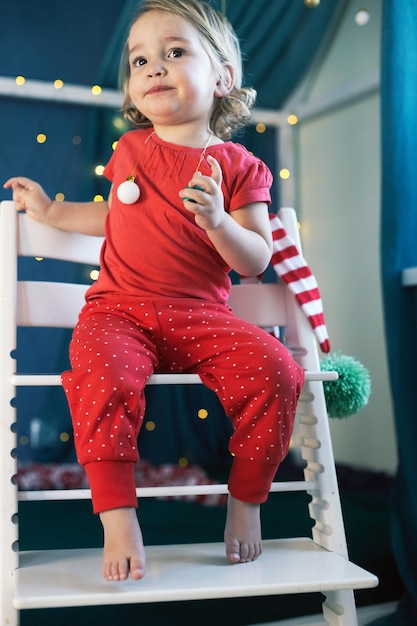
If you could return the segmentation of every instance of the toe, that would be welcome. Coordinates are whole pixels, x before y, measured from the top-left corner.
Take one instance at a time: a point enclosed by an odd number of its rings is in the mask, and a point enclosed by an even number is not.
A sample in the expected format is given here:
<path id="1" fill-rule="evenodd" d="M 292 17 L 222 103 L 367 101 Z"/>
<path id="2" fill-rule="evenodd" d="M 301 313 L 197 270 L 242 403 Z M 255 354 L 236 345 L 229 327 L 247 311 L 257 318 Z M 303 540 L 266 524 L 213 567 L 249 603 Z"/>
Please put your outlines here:
<path id="1" fill-rule="evenodd" d="M 122 560 L 118 565 L 117 581 L 118 580 L 125 580 L 128 578 L 129 572 L 129 564 L 127 560 Z"/>
<path id="2" fill-rule="evenodd" d="M 240 562 L 247 562 L 252 560 L 251 555 L 251 546 L 245 543 L 241 543 L 240 546 Z"/>
<path id="3" fill-rule="evenodd" d="M 135 557 L 133 557 L 130 561 L 130 577 L 135 580 L 139 580 L 144 577 L 145 573 L 145 567 L 143 562 L 139 558 Z"/>
<path id="4" fill-rule="evenodd" d="M 240 543 L 238 540 L 234 539 L 230 544 L 226 544 L 226 555 L 229 562 L 233 563 L 237 563 L 241 562 L 241 548 Z"/>

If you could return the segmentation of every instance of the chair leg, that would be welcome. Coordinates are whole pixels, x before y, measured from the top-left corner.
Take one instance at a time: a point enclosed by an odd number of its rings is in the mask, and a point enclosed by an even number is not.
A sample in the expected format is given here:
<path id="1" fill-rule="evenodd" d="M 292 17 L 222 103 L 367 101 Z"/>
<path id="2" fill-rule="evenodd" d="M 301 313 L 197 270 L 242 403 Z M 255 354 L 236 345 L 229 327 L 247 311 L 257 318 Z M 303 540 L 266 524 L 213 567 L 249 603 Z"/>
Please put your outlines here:
<path id="1" fill-rule="evenodd" d="M 19 560 L 17 543 L 18 539 L 18 531 L 16 522 L 17 506 L 17 487 L 15 483 L 17 472 L 17 464 L 14 452 L 16 445 L 15 434 L 10 425 L 15 421 L 9 400 L 15 393 L 5 394 L 0 393 L 0 430 L 1 436 L 0 459 L 0 486 L 1 500 L 0 533 L 1 540 L 0 545 L 0 621 L 1 625 L 18 626 L 19 620 L 19 613 L 13 608 L 14 586 L 13 572 L 17 569 Z"/>
<path id="2" fill-rule="evenodd" d="M 16 543 L 16 527 L 12 518 L 16 510 L 13 510 L 9 503 L 14 501 L 13 492 L 8 502 L 2 503 L 2 523 L 0 523 L 1 534 L 0 561 L 0 624 L 10 626 L 18 626 L 19 622 L 19 612 L 13 607 L 14 587 L 14 572 L 18 566 L 18 555 Z M 9 477 L 9 492 L 12 486 Z M 4 496 L 4 489 L 2 492 L 2 499 Z"/>
<path id="3" fill-rule="evenodd" d="M 329 626 L 357 626 L 357 615 L 355 603 L 354 594 L 352 590 L 334 590 L 325 593 L 326 598 L 322 606 L 323 610 L 323 615 Z"/>

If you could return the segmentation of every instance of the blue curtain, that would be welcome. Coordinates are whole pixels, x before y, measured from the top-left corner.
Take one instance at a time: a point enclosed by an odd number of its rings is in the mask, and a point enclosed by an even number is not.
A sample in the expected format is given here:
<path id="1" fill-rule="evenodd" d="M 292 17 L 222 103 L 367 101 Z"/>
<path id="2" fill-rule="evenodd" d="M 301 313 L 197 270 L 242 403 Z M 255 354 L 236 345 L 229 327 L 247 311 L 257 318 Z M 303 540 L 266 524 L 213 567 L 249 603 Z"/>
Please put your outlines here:
<path id="1" fill-rule="evenodd" d="M 393 493 L 392 514 L 392 544 L 400 573 L 413 604 L 417 607 L 417 414 L 415 395 L 417 371 L 417 287 L 402 287 L 401 277 L 403 268 L 417 265 L 417 193 L 416 174 L 417 152 L 417 3 L 413 0 L 384 0 L 382 51 L 381 98 L 382 106 L 382 200 L 381 233 L 382 275 L 387 350 L 398 446 L 399 464 Z"/>

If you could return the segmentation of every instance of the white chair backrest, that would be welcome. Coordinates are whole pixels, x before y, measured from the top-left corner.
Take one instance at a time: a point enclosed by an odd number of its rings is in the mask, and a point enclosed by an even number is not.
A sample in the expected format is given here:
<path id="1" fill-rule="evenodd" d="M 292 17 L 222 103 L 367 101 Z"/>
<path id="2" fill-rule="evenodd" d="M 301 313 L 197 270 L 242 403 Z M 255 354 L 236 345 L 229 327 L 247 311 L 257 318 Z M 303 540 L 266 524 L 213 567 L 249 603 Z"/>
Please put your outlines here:
<path id="1" fill-rule="evenodd" d="M 24 213 L 17 213 L 13 202 L 1 202 L 1 232 L 2 240 L 0 246 L 1 261 L 0 276 L 3 294 L 12 294 L 16 288 L 17 256 L 50 258 L 98 266 L 102 238 L 83 235 L 56 229 L 33 220 Z M 278 284 L 243 283 L 232 287 L 229 302 L 236 315 L 264 328 L 285 327 L 285 335 L 288 346 L 297 354 L 305 355 L 298 358 L 305 369 L 319 369 L 317 346 L 308 322 L 295 299 L 286 286 Z M 10 313 L 19 326 L 29 326 L 73 328 L 84 302 L 84 296 L 88 285 L 34 280 L 17 282 L 17 310 Z M 291 209 L 281 209 L 279 215 L 288 233 L 301 249 L 295 212 Z M 14 320 L 9 319 L 10 332 L 14 333 Z M 11 301 L 9 309 L 14 306 Z"/>
<path id="2" fill-rule="evenodd" d="M 12 223 L 16 212 L 12 202 L 2 202 L 2 212 L 8 213 L 6 217 L 12 231 L 16 232 L 16 251 L 13 250 L 13 242 L 9 240 L 10 257 L 7 264 L 9 269 L 15 255 L 27 257 L 55 259 L 93 265 L 98 265 L 100 250 L 103 239 L 55 229 L 31 219 L 24 213 L 17 213 L 17 228 L 13 228 Z M 87 285 L 33 280 L 18 282 L 18 296 L 17 317 L 19 326 L 43 326 L 74 327 L 83 303 Z M 282 326 L 286 323 L 285 286 L 273 284 L 243 284 L 233 286 L 229 302 L 237 315 L 253 323 L 263 327 Z"/>
<path id="3" fill-rule="evenodd" d="M 35 221 L 27 216 L 26 213 L 18 213 L 18 228 L 17 251 L 19 256 L 42 257 L 70 261 L 87 264 L 98 265 L 101 246 L 104 238 L 84 235 L 60 230 Z M 2 210 L 11 210 L 13 203 L 5 203 Z"/>

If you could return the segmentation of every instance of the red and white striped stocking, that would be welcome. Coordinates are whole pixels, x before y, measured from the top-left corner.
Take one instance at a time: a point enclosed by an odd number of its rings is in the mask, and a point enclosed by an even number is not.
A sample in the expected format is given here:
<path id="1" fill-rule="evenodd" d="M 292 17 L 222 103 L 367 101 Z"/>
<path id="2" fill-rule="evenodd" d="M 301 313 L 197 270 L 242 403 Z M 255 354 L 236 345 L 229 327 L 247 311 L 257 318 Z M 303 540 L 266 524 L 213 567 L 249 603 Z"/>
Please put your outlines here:
<path id="1" fill-rule="evenodd" d="M 273 238 L 273 251 L 271 263 L 280 279 L 289 287 L 308 319 L 313 329 L 321 349 L 325 353 L 330 352 L 330 343 L 324 317 L 322 301 L 316 279 L 293 241 L 286 231 L 277 215 L 270 214 L 270 221 Z"/>

